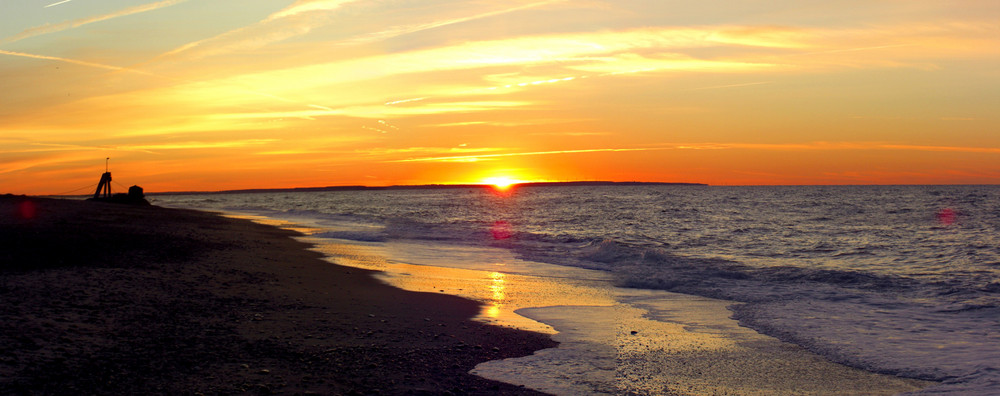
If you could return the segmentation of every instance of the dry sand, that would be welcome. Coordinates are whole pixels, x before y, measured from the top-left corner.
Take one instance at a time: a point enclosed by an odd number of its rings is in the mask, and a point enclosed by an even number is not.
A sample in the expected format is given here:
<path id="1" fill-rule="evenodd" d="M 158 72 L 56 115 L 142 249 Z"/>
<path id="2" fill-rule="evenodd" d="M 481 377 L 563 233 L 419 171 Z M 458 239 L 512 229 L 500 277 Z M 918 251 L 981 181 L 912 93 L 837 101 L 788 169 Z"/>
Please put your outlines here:
<path id="1" fill-rule="evenodd" d="M 521 356 L 556 345 L 548 336 L 470 321 L 480 310 L 476 303 L 447 295 L 401 291 L 376 281 L 368 271 L 332 265 L 294 239 L 291 231 L 194 211 L 91 202 L 0 196 L 0 394 L 271 394 L 467 394 L 531 394 L 536 392 L 467 374 L 478 362 Z"/>

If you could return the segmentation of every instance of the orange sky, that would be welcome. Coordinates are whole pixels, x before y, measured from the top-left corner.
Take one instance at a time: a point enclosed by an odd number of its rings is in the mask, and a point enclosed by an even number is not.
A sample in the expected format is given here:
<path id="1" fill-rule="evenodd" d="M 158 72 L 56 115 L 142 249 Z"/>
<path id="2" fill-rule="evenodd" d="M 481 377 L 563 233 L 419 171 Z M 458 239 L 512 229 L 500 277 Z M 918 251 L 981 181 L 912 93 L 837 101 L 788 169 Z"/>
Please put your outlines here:
<path id="1" fill-rule="evenodd" d="M 479 182 L 491 178 L 549 181 L 586 180 L 703 182 L 713 184 L 1000 184 L 1000 3 L 993 1 L 655 1 L 551 1 L 165 0 L 160 1 L 8 0 L 0 18 L 0 192 L 27 194 L 83 193 L 96 184 L 109 156 L 117 188 L 138 183 L 148 191 L 203 190 L 338 185 L 376 185 Z"/>

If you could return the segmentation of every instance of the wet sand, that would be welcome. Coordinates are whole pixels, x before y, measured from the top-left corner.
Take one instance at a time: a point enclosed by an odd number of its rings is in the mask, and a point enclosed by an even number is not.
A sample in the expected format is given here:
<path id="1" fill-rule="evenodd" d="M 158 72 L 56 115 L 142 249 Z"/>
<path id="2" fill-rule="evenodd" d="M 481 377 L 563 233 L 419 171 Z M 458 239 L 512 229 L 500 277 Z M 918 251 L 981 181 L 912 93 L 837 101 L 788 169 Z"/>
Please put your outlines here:
<path id="1" fill-rule="evenodd" d="M 472 373 L 558 395 L 598 394 L 607 395 L 887 395 L 918 391 L 935 383 L 878 374 L 834 363 L 804 349 L 738 325 L 727 307 L 735 302 L 660 291 L 616 287 L 617 282 L 606 272 L 522 261 L 506 250 L 439 244 L 340 242 L 315 238 L 318 249 L 341 264 L 380 270 L 379 278 L 404 290 L 448 293 L 484 303 L 476 320 L 551 334 L 561 344 L 529 356 L 481 363 Z"/>
<path id="2" fill-rule="evenodd" d="M 444 294 L 407 292 L 376 281 L 369 270 L 331 265 L 287 230 L 195 211 L 0 195 L 0 394 L 274 394 L 534 394 L 528 389 L 467 374 L 480 362 L 521 356 L 556 345 L 547 335 L 488 325 L 471 319 L 482 311 L 476 302 Z"/>

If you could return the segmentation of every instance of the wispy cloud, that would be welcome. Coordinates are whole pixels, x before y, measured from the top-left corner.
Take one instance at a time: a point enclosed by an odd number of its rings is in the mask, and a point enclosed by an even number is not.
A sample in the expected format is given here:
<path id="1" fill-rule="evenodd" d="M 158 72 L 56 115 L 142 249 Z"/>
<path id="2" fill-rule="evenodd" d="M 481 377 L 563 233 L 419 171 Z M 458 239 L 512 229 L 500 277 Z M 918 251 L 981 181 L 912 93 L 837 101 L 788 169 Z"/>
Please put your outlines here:
<path id="1" fill-rule="evenodd" d="M 656 27 L 609 31 L 547 34 L 465 42 L 450 42 L 442 46 L 234 75 L 181 88 L 187 97 L 212 97 L 219 87 L 251 87 L 258 92 L 271 92 L 274 97 L 315 96 L 318 88 L 334 90 L 341 85 L 379 87 L 379 80 L 428 73 L 471 71 L 460 78 L 415 80 L 405 87 L 413 94 L 389 102 L 370 88 L 349 97 L 332 97 L 321 106 L 302 102 L 307 109 L 281 109 L 273 111 L 216 114 L 214 118 L 314 118 L 328 116 L 355 116 L 369 118 L 481 111 L 503 107 L 539 105 L 538 101 L 467 101 L 468 95 L 500 95 L 558 84 L 575 84 L 590 78 L 645 73 L 739 73 L 804 70 L 829 67 L 834 64 L 850 67 L 898 67 L 915 52 L 926 51 L 929 44 L 916 47 L 907 43 L 858 47 L 859 36 L 875 42 L 942 33 L 935 30 L 910 31 L 903 28 L 859 29 L 815 29 L 774 27 L 718 26 Z M 265 34 L 234 31 L 190 45 L 205 45 L 206 54 L 216 51 L 226 52 L 229 45 L 264 45 L 288 34 L 300 34 L 324 23 L 324 16 L 352 2 L 338 1 L 297 3 L 251 27 Z M 757 51 L 738 56 L 700 58 L 682 53 L 696 48 L 716 48 L 720 46 L 754 47 Z M 504 65 L 544 70 L 553 76 L 525 79 L 516 73 L 503 76 L 494 72 L 477 76 L 473 71 L 499 68 Z M 858 51 L 878 51 L 881 56 L 844 57 L 830 51 Z M 769 80 L 748 83 L 706 86 L 702 90 L 731 88 L 768 84 Z M 514 8 L 546 5 L 550 2 L 539 2 Z M 321 17 L 293 20 L 314 13 Z M 248 99 L 242 106 L 261 106 Z M 979 32 L 978 27 L 959 27 Z M 268 25 L 279 21 L 289 25 Z"/>
<path id="2" fill-rule="evenodd" d="M 188 1 L 189 0 L 166 0 L 158 2 L 131 7 L 116 12 L 68 21 L 55 24 L 48 24 L 27 29 L 16 35 L 0 40 L 0 44 L 6 44 L 41 35 L 58 32 L 82 26 L 89 24 L 108 20 L 120 17 L 137 14 L 171 6 Z M 50 7 L 67 2 L 69 0 L 51 4 L 45 7 Z"/>
<path id="3" fill-rule="evenodd" d="M 609 148 L 587 149 L 522 152 L 458 156 L 446 156 L 415 158 L 386 161 L 389 162 L 472 162 L 496 159 L 507 157 L 532 156 L 569 154 L 609 152 L 651 151 L 668 150 L 673 148 L 659 147 L 661 148 Z"/>
<path id="4" fill-rule="evenodd" d="M 809 143 L 777 144 L 735 143 L 689 143 L 681 144 L 677 143 L 663 144 L 656 147 L 612 148 L 518 152 L 489 154 L 422 157 L 392 160 L 386 162 L 473 162 L 493 160 L 507 157 L 557 155 L 605 152 L 627 152 L 650 151 L 679 150 L 716 150 L 739 149 L 791 151 L 842 150 L 891 150 L 956 152 L 1000 154 L 1000 148 L 988 147 L 932 146 L 889 144 L 874 142 L 813 142 Z"/>
<path id="5" fill-rule="evenodd" d="M 854 150 L 876 150 L 909 151 L 950 152 L 975 153 L 1000 153 L 1000 147 L 943 146 L 897 144 L 882 142 L 807 142 L 805 143 L 703 143 L 674 144 L 675 148 L 681 149 L 702 150 L 739 149 L 762 150 L 793 151 Z"/>
<path id="6" fill-rule="evenodd" d="M 278 139 L 239 139 L 241 140 L 217 141 L 191 141 L 164 143 L 94 145 L 80 144 L 50 143 L 32 143 L 21 148 L 0 150 L 0 153 L 9 154 L 15 154 L 69 151 L 73 152 L 98 150 L 103 151 L 133 151 L 149 153 L 154 153 L 159 150 L 194 150 L 205 149 L 236 148 L 268 144 L 278 142 Z"/>
<path id="7" fill-rule="evenodd" d="M 329 11 L 338 9 L 342 7 L 346 4 L 355 2 L 359 0 L 299 0 L 290 6 L 268 17 L 265 21 L 270 21 L 299 15 L 300 14 L 319 11 Z"/>
<path id="8" fill-rule="evenodd" d="M 45 60 L 49 60 L 63 62 L 83 66 L 120 72 L 125 72 L 157 77 L 162 77 L 156 74 L 129 68 L 110 65 L 67 58 L 43 55 L 19 52 L 0 50 L 0 55 L 6 55 Z"/>
<path id="9" fill-rule="evenodd" d="M 115 149 L 122 150 L 137 150 L 146 151 L 169 150 L 194 150 L 209 149 L 232 148 L 238 148 L 262 145 L 279 141 L 278 139 L 241 139 L 243 140 L 221 141 L 213 141 L 209 142 L 201 141 L 195 141 L 168 143 L 146 144 L 115 146 Z"/>
<path id="10" fill-rule="evenodd" d="M 312 119 L 317 117 L 332 116 L 346 116 L 362 118 L 378 118 L 409 115 L 422 115 L 448 113 L 465 113 L 478 112 L 498 109 L 530 106 L 537 103 L 525 101 L 472 101 L 468 102 L 434 103 L 419 106 L 407 107 L 366 106 L 352 106 L 327 110 L 312 110 L 290 111 L 233 113 L 217 114 L 210 116 L 215 119 L 258 119 L 297 118 Z"/>
<path id="11" fill-rule="evenodd" d="M 80 161 L 94 158 L 91 152 L 65 151 L 66 152 L 54 153 L 50 155 L 23 157 L 11 157 L 4 159 L 0 159 L 0 175 L 10 173 L 46 167 L 58 166 L 62 164 L 73 163 Z"/>
<path id="12" fill-rule="evenodd" d="M 405 35 L 448 26 L 511 13 L 541 7 L 548 5 L 567 2 L 564 0 L 551 0 L 547 1 L 535 2 L 523 5 L 471 15 L 433 21 L 433 22 L 396 26 L 380 31 L 345 40 L 339 41 L 338 44 L 343 45 L 361 45 L 385 40 Z"/>
<path id="13" fill-rule="evenodd" d="M 433 48 L 331 62 L 238 76 L 233 79 L 257 86 L 266 86 L 271 91 L 311 89 L 320 86 L 363 81 L 400 75 L 518 65 L 553 65 L 603 73 L 630 72 L 641 70 L 708 70 L 731 71 L 766 68 L 771 64 L 698 59 L 674 53 L 652 57 L 637 53 L 650 50 L 665 51 L 696 47 L 708 47 L 719 44 L 705 39 L 710 30 L 691 28 L 649 28 L 623 31 L 543 35 L 459 43 Z M 539 84 L 572 80 L 574 76 L 537 80 Z M 534 86 L 536 81 L 522 81 L 518 86 Z M 764 41 L 754 41 L 760 46 Z"/>
<path id="14" fill-rule="evenodd" d="M 422 125 L 425 127 L 444 128 L 453 127 L 459 127 L 478 126 L 482 125 L 494 127 L 515 127 L 537 125 L 556 124 L 586 121 L 588 120 L 583 118 L 562 119 L 547 118 L 543 119 L 522 119 L 515 121 L 507 121 L 493 120 L 487 121 L 483 120 L 479 121 L 469 121 Z M 529 135 L 535 136 L 544 135 L 576 136 L 587 136 L 610 135 L 610 132 L 584 132 L 558 131 L 556 132 L 544 132 L 530 133 Z"/>
<path id="15" fill-rule="evenodd" d="M 43 7 L 43 8 L 47 8 L 63 4 L 73 1 L 74 0 L 63 0 L 55 3 L 49 4 Z"/>
<path id="16" fill-rule="evenodd" d="M 704 90 L 725 89 L 728 88 L 735 88 L 751 86 L 767 84 L 773 83 L 773 81 L 764 81 L 762 82 L 754 82 L 748 83 L 732 84 L 720 85 L 704 87 L 694 88 L 690 89 L 691 91 Z"/>
<path id="17" fill-rule="evenodd" d="M 479 147 L 408 147 L 406 148 L 379 148 L 359 150 L 352 151 L 355 153 L 376 156 L 380 156 L 406 154 L 410 154 L 417 153 L 426 155 L 431 154 L 439 155 L 442 154 L 480 153 L 507 150 L 503 148 Z"/>
<path id="18" fill-rule="evenodd" d="M 349 4 L 359 2 L 359 0 L 299 0 L 288 7 L 270 15 L 261 21 L 245 27 L 229 31 L 219 35 L 189 43 L 158 56 L 153 62 L 183 55 L 186 60 L 197 59 L 239 51 L 245 51 L 260 48 L 272 43 L 309 33 L 313 29 L 328 23 L 328 19 L 312 16 L 310 14 L 325 14 L 339 9 Z"/>
<path id="19" fill-rule="evenodd" d="M 1000 154 L 1000 147 L 972 147 L 950 146 L 937 146 L 915 145 L 886 144 L 877 147 L 892 150 L 923 151 L 946 152 L 980 153 Z"/>

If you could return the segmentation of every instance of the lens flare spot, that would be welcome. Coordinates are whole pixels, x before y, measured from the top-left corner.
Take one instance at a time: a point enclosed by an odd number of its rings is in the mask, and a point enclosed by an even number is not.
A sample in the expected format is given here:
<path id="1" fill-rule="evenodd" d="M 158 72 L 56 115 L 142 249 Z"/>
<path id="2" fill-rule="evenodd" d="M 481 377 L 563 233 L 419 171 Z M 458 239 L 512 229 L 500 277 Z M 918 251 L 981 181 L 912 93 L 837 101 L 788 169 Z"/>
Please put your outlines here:
<path id="1" fill-rule="evenodd" d="M 29 220 L 34 218 L 37 213 L 37 209 L 33 201 L 22 201 L 18 207 L 18 214 L 21 219 Z"/>
<path id="2" fill-rule="evenodd" d="M 509 223 L 505 221 L 497 221 L 490 227 L 490 231 L 494 240 L 500 240 L 509 239 L 512 235 L 512 231 L 511 227 Z"/>
<path id="3" fill-rule="evenodd" d="M 949 208 L 944 208 L 937 212 L 936 216 L 939 223 L 945 225 L 951 225 L 955 222 L 957 218 L 957 214 L 953 209 Z"/>

